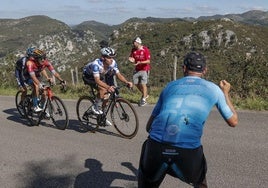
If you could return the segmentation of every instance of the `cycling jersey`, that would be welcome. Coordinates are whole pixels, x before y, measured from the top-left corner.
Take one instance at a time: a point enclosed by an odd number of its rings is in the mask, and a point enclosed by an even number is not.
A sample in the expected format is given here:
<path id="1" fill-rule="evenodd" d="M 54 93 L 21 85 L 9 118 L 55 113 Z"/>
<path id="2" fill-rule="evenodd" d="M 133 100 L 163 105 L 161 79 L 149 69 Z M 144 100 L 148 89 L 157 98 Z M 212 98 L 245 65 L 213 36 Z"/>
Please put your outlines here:
<path id="1" fill-rule="evenodd" d="M 20 58 L 16 61 L 15 74 L 16 80 L 19 87 L 22 87 L 20 86 L 24 87 L 25 85 L 24 81 L 25 82 L 24 74 L 26 61 L 27 61 L 27 57 L 25 56 Z"/>
<path id="2" fill-rule="evenodd" d="M 54 74 L 57 72 L 54 69 L 54 68 L 50 62 L 46 59 L 47 60 L 44 60 L 42 64 L 37 63 L 33 60 L 28 60 L 32 62 L 27 64 L 27 61 L 26 64 L 26 68 L 27 72 L 24 75 L 26 79 L 30 79 L 31 78 L 30 75 L 36 74 L 34 75 L 38 78 L 41 77 L 40 73 L 42 73 L 40 72 L 46 68 L 48 68 L 51 73 Z"/>
<path id="3" fill-rule="evenodd" d="M 152 113 L 154 120 L 152 123 L 150 133 L 150 138 L 162 143 L 169 143 L 175 146 L 185 148 L 198 148 L 201 144 L 201 138 L 205 122 L 213 106 L 215 105 L 224 119 L 229 119 L 233 114 L 226 102 L 223 92 L 216 84 L 198 77 L 191 76 L 187 76 L 169 83 L 160 95 L 159 100 Z"/>
<path id="4" fill-rule="evenodd" d="M 114 59 L 113 62 L 106 68 L 108 69 L 104 69 L 104 65 L 102 60 L 101 59 L 97 59 L 92 62 L 88 63 L 85 67 L 84 66 L 83 73 L 86 77 L 94 79 L 94 77 L 100 77 L 101 79 L 101 80 L 105 78 L 103 77 L 109 77 L 111 80 L 115 74 L 119 73 L 119 70 L 116 62 Z"/>
<path id="5" fill-rule="evenodd" d="M 143 46 L 139 49 L 133 48 L 131 52 L 130 57 L 133 57 L 135 60 L 135 62 L 142 61 L 150 60 L 151 56 L 150 58 L 150 53 L 149 49 L 145 46 Z M 150 69 L 150 64 L 139 64 L 135 67 L 135 71 L 149 71 Z"/>

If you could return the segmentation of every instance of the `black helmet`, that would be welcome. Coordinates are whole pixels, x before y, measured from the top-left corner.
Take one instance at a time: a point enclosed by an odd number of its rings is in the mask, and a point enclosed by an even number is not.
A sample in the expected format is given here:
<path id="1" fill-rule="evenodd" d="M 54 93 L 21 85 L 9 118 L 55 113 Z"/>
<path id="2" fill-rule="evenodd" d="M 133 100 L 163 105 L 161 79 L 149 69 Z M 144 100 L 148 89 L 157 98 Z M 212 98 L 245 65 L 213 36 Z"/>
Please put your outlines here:
<path id="1" fill-rule="evenodd" d="M 185 57 L 183 64 L 184 62 L 184 64 L 189 70 L 197 72 L 201 72 L 205 69 L 206 65 L 206 61 L 204 56 L 200 53 L 196 52 L 192 52 L 188 53 Z"/>

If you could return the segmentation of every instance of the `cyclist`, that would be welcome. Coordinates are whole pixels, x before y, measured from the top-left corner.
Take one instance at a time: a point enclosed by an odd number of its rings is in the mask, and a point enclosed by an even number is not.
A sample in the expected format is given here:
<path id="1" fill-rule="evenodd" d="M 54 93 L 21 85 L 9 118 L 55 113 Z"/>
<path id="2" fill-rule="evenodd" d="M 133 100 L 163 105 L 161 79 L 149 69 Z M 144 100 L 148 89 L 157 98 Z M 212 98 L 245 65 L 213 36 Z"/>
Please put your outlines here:
<path id="1" fill-rule="evenodd" d="M 139 168 L 138 182 L 139 188 L 159 187 L 167 173 L 195 187 L 207 187 L 206 178 L 206 162 L 201 141 L 204 125 L 212 108 L 215 105 L 229 126 L 234 127 L 238 124 L 238 117 L 229 96 L 230 84 L 224 80 L 221 81 L 219 86 L 201 77 L 207 72 L 205 59 L 202 54 L 195 52 L 190 52 L 184 59 L 183 69 L 184 77 L 168 84 L 162 92 L 156 105 L 147 123 L 146 129 L 149 133 L 149 137 L 144 143 L 142 149 Z"/>
<path id="2" fill-rule="evenodd" d="M 25 65 L 28 59 L 32 56 L 33 52 L 36 48 L 35 47 L 31 47 L 26 50 L 26 55 L 20 58 L 16 61 L 15 70 L 15 76 L 19 89 L 20 90 L 22 91 L 21 98 L 21 100 L 19 104 L 21 105 L 21 103 L 25 97 L 27 93 L 27 89 L 25 81 L 24 75 L 23 75 L 25 71 Z"/>
<path id="3" fill-rule="evenodd" d="M 114 74 L 121 81 L 125 83 L 130 87 L 132 87 L 133 83 L 128 81 L 120 72 L 118 68 L 117 64 L 114 58 L 116 54 L 114 49 L 110 47 L 105 47 L 101 49 L 101 57 L 96 59 L 93 61 L 88 63 L 83 69 L 83 80 L 86 85 L 90 85 L 94 88 L 98 90 L 98 92 L 96 102 L 92 107 L 92 111 L 96 114 L 101 114 L 103 113 L 100 107 L 105 105 L 105 101 L 103 105 L 102 104 L 102 102 L 104 98 L 104 95 L 108 92 L 114 92 Z"/>
<path id="4" fill-rule="evenodd" d="M 43 89 L 43 85 L 41 82 L 41 75 L 43 75 L 46 79 L 48 81 L 52 82 L 52 78 L 49 77 L 45 69 L 46 68 L 48 68 L 51 73 L 59 80 L 61 84 L 65 85 L 66 83 L 55 70 L 51 63 L 47 60 L 45 51 L 39 49 L 35 49 L 30 57 L 26 63 L 26 72 L 24 75 L 27 84 L 32 86 L 33 88 L 33 107 L 35 112 L 39 112 L 43 109 L 38 106 L 38 103 L 39 89 Z"/>

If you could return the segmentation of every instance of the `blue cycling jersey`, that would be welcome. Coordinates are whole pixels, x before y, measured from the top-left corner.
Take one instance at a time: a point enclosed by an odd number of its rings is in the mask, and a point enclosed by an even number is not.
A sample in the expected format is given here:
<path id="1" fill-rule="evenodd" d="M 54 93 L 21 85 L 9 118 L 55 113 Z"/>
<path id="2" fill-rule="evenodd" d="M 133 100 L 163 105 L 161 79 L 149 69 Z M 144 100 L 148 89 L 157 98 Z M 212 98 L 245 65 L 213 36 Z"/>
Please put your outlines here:
<path id="1" fill-rule="evenodd" d="M 201 138 L 205 122 L 210 112 L 215 104 L 224 119 L 229 119 L 233 114 L 226 102 L 224 95 L 221 89 L 215 84 L 199 77 L 191 76 L 187 76 L 172 82 L 170 82 L 162 92 L 156 105 L 152 113 L 154 120 L 152 123 L 150 133 L 150 138 L 163 143 L 164 142 L 169 143 L 175 146 L 185 148 L 198 148 L 201 144 Z"/>
<path id="2" fill-rule="evenodd" d="M 83 71 L 89 76 L 96 77 L 100 77 L 101 75 L 112 74 L 117 74 L 119 71 L 117 64 L 115 60 L 113 60 L 112 64 L 108 66 L 106 70 L 104 69 L 104 65 L 102 60 L 101 59 L 97 59 L 92 62 L 90 62 L 84 67 Z"/>

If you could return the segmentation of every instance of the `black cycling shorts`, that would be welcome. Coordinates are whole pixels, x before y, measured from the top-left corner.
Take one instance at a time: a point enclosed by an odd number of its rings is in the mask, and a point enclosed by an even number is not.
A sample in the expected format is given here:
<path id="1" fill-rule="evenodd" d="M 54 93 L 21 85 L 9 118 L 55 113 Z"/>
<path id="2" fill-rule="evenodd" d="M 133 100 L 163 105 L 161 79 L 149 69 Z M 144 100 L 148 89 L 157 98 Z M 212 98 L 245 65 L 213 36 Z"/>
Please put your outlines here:
<path id="1" fill-rule="evenodd" d="M 97 88 L 97 85 L 93 76 L 88 76 L 87 74 L 83 74 L 82 78 L 84 82 L 84 84 L 94 86 L 92 87 Z M 101 76 L 100 79 L 101 80 L 105 82 L 106 84 L 111 86 L 115 85 L 114 82 L 114 80 L 113 75 L 110 75 L 106 74 L 105 76 Z"/>
<path id="2" fill-rule="evenodd" d="M 185 182 L 189 184 L 197 186 L 203 181 L 206 175 L 207 167 L 205 158 L 202 146 L 195 149 L 180 148 L 163 143 L 160 143 L 149 138 L 143 143 L 141 154 L 139 167 L 138 182 L 138 188 L 159 187 L 165 176 L 167 174 L 180 179 Z"/>

